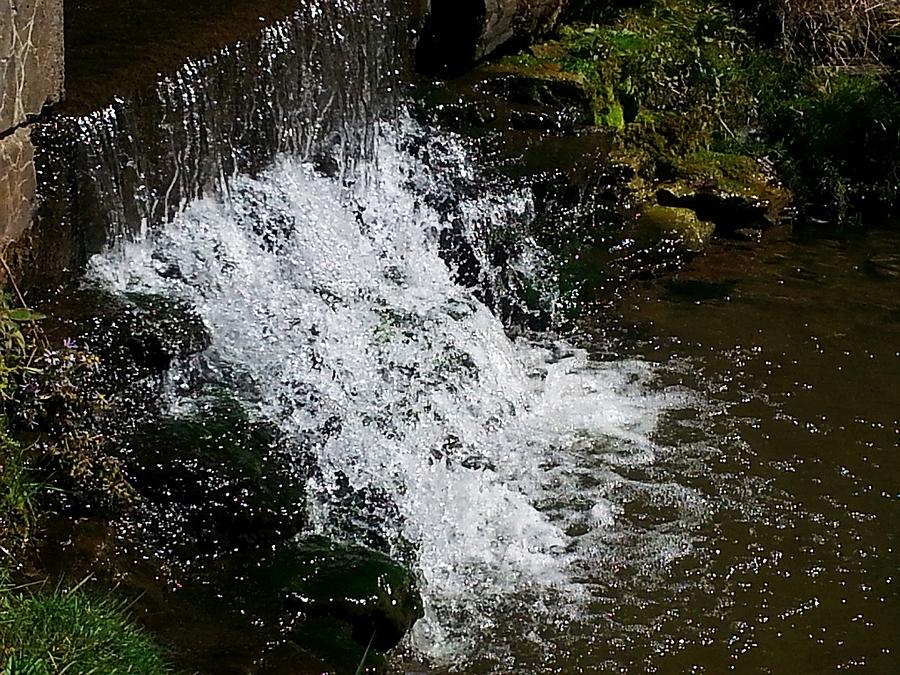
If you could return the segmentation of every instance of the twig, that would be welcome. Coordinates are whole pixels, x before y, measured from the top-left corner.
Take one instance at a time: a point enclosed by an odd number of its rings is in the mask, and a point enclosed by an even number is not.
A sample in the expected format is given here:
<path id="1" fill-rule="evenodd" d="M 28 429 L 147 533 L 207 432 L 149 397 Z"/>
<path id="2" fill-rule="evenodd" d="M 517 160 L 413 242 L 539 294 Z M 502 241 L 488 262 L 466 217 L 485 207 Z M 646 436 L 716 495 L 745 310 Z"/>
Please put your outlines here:
<path id="1" fill-rule="evenodd" d="M 362 674 L 366 659 L 373 643 L 375 635 L 374 629 L 368 644 L 360 662 L 356 670 L 355 675 L 360 675 Z"/>

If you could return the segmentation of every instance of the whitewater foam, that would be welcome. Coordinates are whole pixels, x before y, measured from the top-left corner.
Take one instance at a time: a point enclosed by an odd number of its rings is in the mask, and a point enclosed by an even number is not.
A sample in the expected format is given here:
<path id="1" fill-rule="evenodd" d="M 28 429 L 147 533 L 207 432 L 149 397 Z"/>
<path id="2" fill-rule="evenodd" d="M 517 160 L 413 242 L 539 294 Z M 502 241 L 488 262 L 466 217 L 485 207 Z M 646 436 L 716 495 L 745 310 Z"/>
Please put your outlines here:
<path id="1" fill-rule="evenodd" d="M 427 164 L 400 149 L 396 137 L 379 140 L 377 165 L 358 191 L 289 156 L 255 177 L 239 176 L 231 181 L 228 200 L 212 197 L 194 200 L 167 225 L 134 241 L 121 243 L 92 261 L 90 277 L 120 292 L 138 290 L 179 297 L 192 303 L 212 333 L 209 363 L 230 381 L 250 383 L 242 394 L 255 414 L 278 425 L 285 435 L 314 450 L 318 470 L 307 486 L 314 528 L 333 537 L 355 537 L 333 514 L 343 484 L 388 495 L 397 513 L 380 524 L 388 542 L 412 544 L 427 612 L 411 638 L 416 649 L 434 661 L 456 662 L 480 652 L 502 615 L 511 610 L 539 620 L 573 613 L 587 592 L 575 579 L 588 560 L 603 561 L 604 537 L 615 531 L 634 490 L 644 488 L 616 473 L 621 465 L 651 465 L 660 450 L 652 439 L 661 414 L 684 403 L 683 392 L 650 391 L 655 368 L 639 361 L 593 362 L 584 351 L 547 339 L 511 339 L 500 320 L 469 289 L 454 283 L 454 273 L 440 256 L 439 238 L 449 221 L 427 194 L 454 189 L 447 172 L 471 178 L 471 164 L 461 143 L 445 136 L 440 160 Z M 538 277 L 545 252 L 537 251 L 524 226 L 532 205 L 527 191 L 467 195 L 455 216 L 475 243 L 484 228 L 521 228 L 522 258 L 512 263 Z M 679 555 L 678 543 L 652 556 Z"/>

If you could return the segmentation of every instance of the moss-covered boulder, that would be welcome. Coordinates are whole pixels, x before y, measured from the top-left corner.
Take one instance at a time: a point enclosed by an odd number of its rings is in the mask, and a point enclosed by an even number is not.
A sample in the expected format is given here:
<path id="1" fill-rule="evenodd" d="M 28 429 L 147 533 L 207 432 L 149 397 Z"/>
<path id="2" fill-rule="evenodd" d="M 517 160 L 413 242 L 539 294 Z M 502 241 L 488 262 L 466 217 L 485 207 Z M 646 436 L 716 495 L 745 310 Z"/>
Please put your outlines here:
<path id="1" fill-rule="evenodd" d="M 746 228 L 761 228 L 777 223 L 790 200 L 789 193 L 762 163 L 748 156 L 701 151 L 671 161 L 660 172 L 668 178 L 656 184 L 656 199 L 660 205 L 693 209 L 701 220 L 715 223 L 719 234 L 731 234 Z"/>
<path id="2" fill-rule="evenodd" d="M 353 627 L 345 621 L 328 617 L 317 617 L 302 622 L 293 629 L 290 640 L 282 644 L 275 655 L 269 658 L 271 665 L 264 672 L 276 675 L 286 672 L 284 664 L 288 658 L 295 663 L 299 660 L 321 664 L 316 672 L 340 674 L 345 673 L 355 673 L 362 666 L 361 673 L 386 673 L 387 660 L 383 652 L 375 648 L 366 649 L 367 645 L 363 645 L 355 639 Z"/>
<path id="3" fill-rule="evenodd" d="M 489 64 L 475 69 L 466 75 L 446 83 L 423 85 L 417 94 L 423 104 L 421 115 L 428 123 L 473 135 L 482 135 L 485 131 L 528 130 L 557 131 L 571 131 L 594 123 L 593 101 L 580 78 L 550 73 L 534 73 L 526 69 Z"/>
<path id="4" fill-rule="evenodd" d="M 209 346 L 211 338 L 202 320 L 188 303 L 154 294 L 134 293 L 119 295 L 98 288 L 76 288 L 63 291 L 39 307 L 49 318 L 41 324 L 52 343 L 75 342 L 99 356 L 103 369 L 109 372 L 111 384 L 126 382 L 130 379 L 160 373 L 170 368 L 173 363 L 201 352 Z"/>
<path id="5" fill-rule="evenodd" d="M 715 230 L 715 224 L 701 220 L 692 209 L 655 205 L 648 205 L 641 212 L 635 224 L 635 238 L 644 246 L 652 246 L 663 241 L 675 241 L 690 251 L 700 251 L 709 243 Z"/>
<path id="6" fill-rule="evenodd" d="M 281 551 L 263 571 L 267 585 L 278 589 L 288 610 L 301 614 L 307 622 L 335 621 L 348 625 L 351 639 L 363 648 L 371 644 L 377 651 L 386 651 L 397 645 L 424 613 L 414 573 L 383 554 L 367 548 L 337 543 L 321 537 L 311 537 Z M 308 640 L 309 628 L 298 622 L 294 638 L 311 647 Z"/>
<path id="7" fill-rule="evenodd" d="M 606 78 L 599 72 L 571 59 L 569 52 L 570 46 L 561 39 L 534 46 L 526 53 L 504 57 L 494 63 L 482 68 L 483 72 L 504 75 L 510 83 L 508 87 L 509 95 L 520 102 L 537 104 L 562 110 L 577 110 L 579 123 L 587 125 L 607 126 L 620 129 L 625 125 L 626 113 L 619 95 L 618 84 L 613 78 Z"/>
<path id="8" fill-rule="evenodd" d="M 303 479 L 289 463 L 280 448 L 277 432 L 264 423 L 251 419 L 238 402 L 217 392 L 199 397 L 189 412 L 177 417 L 162 418 L 144 426 L 123 442 L 123 459 L 129 480 L 146 506 L 161 515 L 162 536 L 175 539 L 174 546 L 189 546 L 204 552 L 216 552 L 284 541 L 297 534 L 305 524 L 305 496 Z"/>

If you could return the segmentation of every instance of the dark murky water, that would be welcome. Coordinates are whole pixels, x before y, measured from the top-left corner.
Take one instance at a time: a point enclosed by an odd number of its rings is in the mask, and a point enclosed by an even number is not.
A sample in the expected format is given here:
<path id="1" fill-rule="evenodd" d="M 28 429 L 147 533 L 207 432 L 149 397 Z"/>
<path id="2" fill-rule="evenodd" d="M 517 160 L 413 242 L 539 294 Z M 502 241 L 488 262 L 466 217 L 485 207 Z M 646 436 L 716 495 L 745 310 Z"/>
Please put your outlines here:
<path id="1" fill-rule="evenodd" d="M 660 436 L 673 449 L 654 471 L 672 471 L 673 479 L 702 495 L 707 511 L 692 532 L 694 551 L 647 577 L 642 573 L 619 574 L 597 605 L 600 615 L 558 672 L 665 672 L 821 673 L 849 670 L 874 674 L 900 671 L 900 594 L 898 590 L 900 488 L 900 234 L 894 228 L 834 234 L 820 231 L 775 232 L 761 248 L 720 245 L 672 279 L 640 283 L 621 309 L 621 323 L 605 332 L 602 342 L 617 341 L 617 351 L 670 365 L 665 378 L 701 393 L 702 407 L 682 411 L 662 425 Z"/>

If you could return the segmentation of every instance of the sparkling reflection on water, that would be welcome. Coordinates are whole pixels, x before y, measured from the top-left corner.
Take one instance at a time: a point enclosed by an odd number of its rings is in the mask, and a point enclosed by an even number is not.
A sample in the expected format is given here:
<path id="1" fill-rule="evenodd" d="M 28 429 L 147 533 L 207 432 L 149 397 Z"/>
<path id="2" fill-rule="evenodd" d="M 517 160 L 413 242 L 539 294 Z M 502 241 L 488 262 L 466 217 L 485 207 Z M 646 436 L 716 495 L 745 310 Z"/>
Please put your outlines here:
<path id="1" fill-rule="evenodd" d="M 671 479 L 704 495 L 705 518 L 677 521 L 696 547 L 692 554 L 661 566 L 652 574 L 627 568 L 636 555 L 629 541 L 613 543 L 625 572 L 588 575 L 599 589 L 594 616 L 572 630 L 578 636 L 568 655 L 553 662 L 557 672 L 698 672 L 824 673 L 847 670 L 891 674 L 900 668 L 897 525 L 900 514 L 900 393 L 900 234 L 890 229 L 843 233 L 798 232 L 775 232 L 761 248 L 721 245 L 673 278 L 638 284 L 621 307 L 621 320 L 611 327 L 594 327 L 606 349 L 613 342 L 620 353 L 666 364 L 664 378 L 699 392 L 706 405 L 670 415 L 660 428 L 657 441 L 672 450 L 653 467 L 657 481 Z M 638 522 L 654 516 L 644 507 L 626 518 Z"/>

